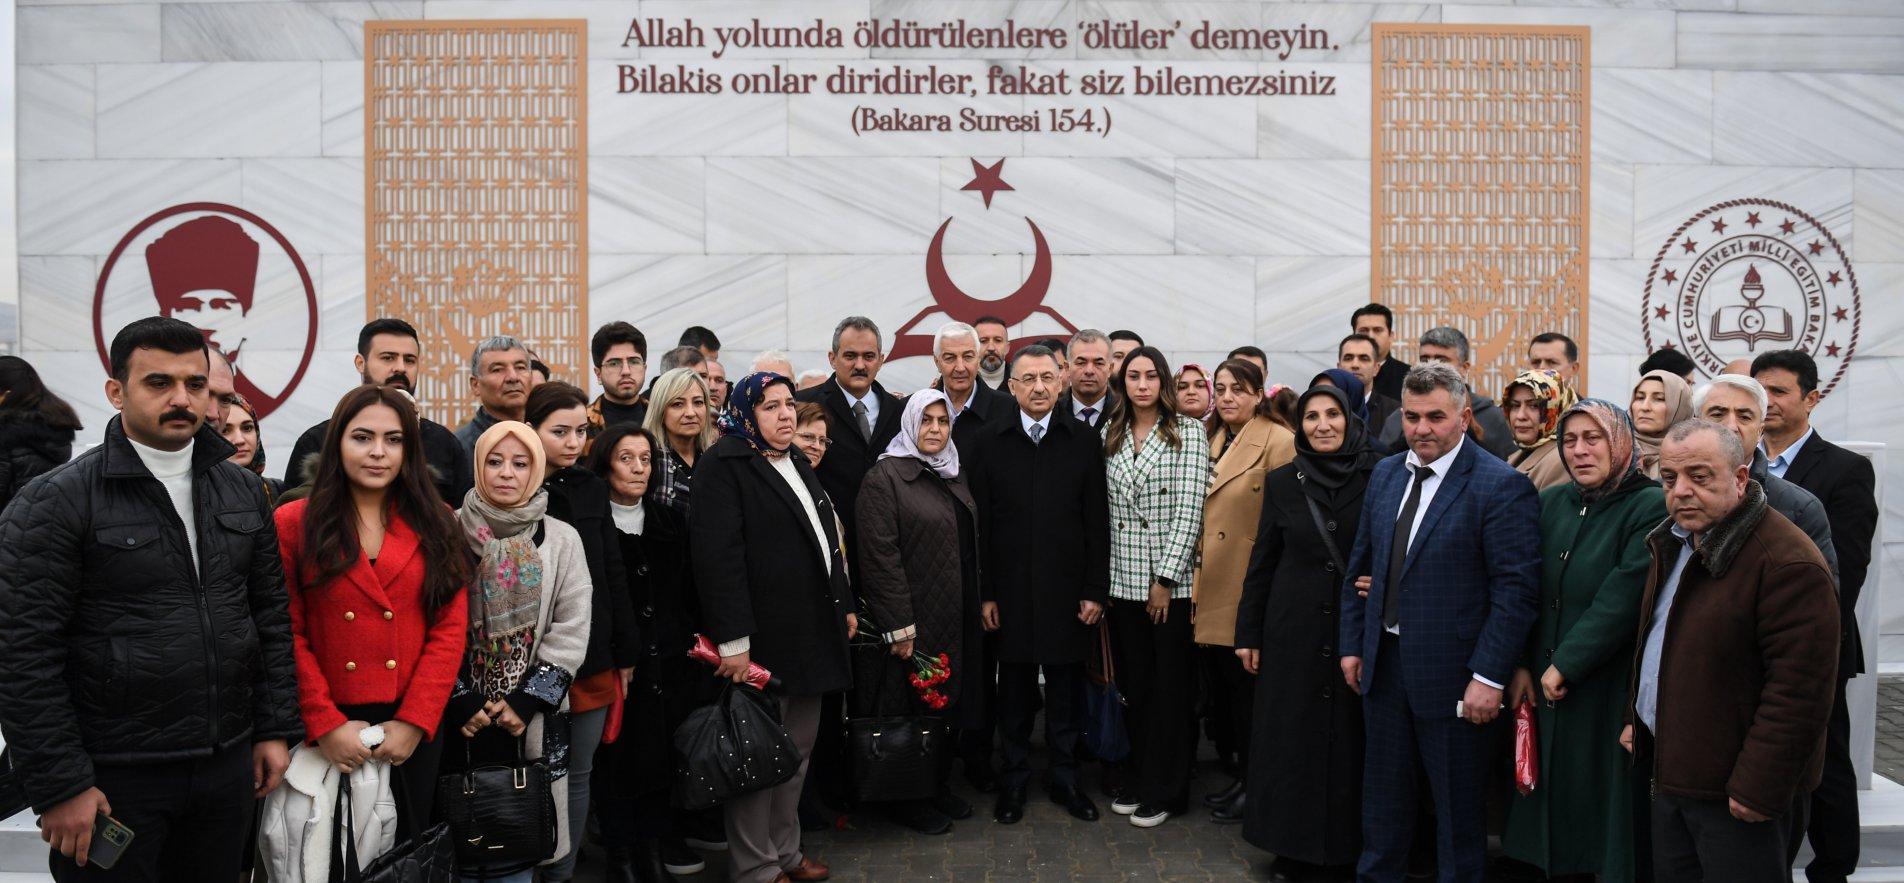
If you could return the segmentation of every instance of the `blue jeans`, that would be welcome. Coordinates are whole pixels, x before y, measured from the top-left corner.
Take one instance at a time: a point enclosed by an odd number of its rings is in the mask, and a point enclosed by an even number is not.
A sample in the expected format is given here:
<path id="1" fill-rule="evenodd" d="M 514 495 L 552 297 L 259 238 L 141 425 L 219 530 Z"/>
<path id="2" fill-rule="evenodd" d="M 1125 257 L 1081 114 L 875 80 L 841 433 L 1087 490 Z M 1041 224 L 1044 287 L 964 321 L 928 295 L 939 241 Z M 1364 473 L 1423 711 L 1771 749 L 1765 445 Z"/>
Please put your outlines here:
<path id="1" fill-rule="evenodd" d="M 568 811 L 570 842 L 568 852 L 562 859 L 544 867 L 543 880 L 547 883 L 572 880 L 577 857 L 586 836 L 592 766 L 604 732 L 608 710 L 607 706 L 571 716 L 571 746 L 568 765 Z"/>

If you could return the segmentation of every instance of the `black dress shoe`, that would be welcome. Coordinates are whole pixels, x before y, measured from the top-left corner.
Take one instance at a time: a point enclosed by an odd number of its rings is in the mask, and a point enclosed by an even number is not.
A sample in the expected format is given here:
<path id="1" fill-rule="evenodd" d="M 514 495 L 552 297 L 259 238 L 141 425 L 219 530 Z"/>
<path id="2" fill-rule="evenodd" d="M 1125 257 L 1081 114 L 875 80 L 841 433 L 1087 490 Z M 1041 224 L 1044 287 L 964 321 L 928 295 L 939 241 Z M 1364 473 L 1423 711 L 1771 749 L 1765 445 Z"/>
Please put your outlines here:
<path id="1" fill-rule="evenodd" d="M 1098 809 L 1092 800 L 1079 789 L 1059 786 L 1051 789 L 1049 796 L 1052 801 L 1064 807 L 1071 816 L 1083 821 L 1096 821 L 1100 818 Z"/>
<path id="2" fill-rule="evenodd" d="M 609 876 L 610 883 L 622 883 L 627 880 L 636 883 L 669 883 L 671 878 L 662 856 L 663 852 L 660 842 L 652 837 L 636 840 L 631 853 L 626 876 L 619 876 L 616 868 L 611 866 Z"/>
<path id="3" fill-rule="evenodd" d="M 1232 802 L 1238 795 L 1242 794 L 1246 786 L 1243 780 L 1238 779 L 1222 790 L 1206 795 L 1202 798 L 1204 805 L 1213 809 L 1222 807 Z"/>
<path id="4" fill-rule="evenodd" d="M 1002 824 L 1016 824 L 1023 818 L 1026 796 L 1025 789 L 1021 787 L 1002 789 L 995 803 L 995 821 Z"/>
<path id="5" fill-rule="evenodd" d="M 940 794 L 931 799 L 931 803 L 934 809 L 953 820 L 962 820 L 970 818 L 973 813 L 971 804 L 949 791 Z"/>
<path id="6" fill-rule="evenodd" d="M 942 835 L 952 831 L 953 823 L 951 818 L 937 810 L 930 800 L 909 800 L 895 802 L 888 805 L 888 814 L 895 821 L 921 834 L 930 835 Z"/>
<path id="7" fill-rule="evenodd" d="M 1219 825 L 1240 824 L 1245 820 L 1245 807 L 1246 797 L 1240 793 L 1229 803 L 1215 809 L 1211 816 L 1212 821 Z"/>

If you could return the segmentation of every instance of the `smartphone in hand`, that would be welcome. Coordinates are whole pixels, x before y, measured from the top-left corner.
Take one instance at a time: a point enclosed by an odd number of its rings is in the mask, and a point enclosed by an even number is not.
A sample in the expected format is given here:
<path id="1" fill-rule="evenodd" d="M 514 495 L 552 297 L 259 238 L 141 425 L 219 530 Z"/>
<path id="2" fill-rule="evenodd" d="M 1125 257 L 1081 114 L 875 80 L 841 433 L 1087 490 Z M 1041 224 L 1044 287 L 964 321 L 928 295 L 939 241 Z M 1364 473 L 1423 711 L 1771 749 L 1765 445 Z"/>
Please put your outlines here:
<path id="1" fill-rule="evenodd" d="M 135 836 L 132 830 L 104 813 L 99 813 L 96 817 L 91 844 L 88 851 L 87 864 L 108 870 L 112 869 L 123 856 Z"/>

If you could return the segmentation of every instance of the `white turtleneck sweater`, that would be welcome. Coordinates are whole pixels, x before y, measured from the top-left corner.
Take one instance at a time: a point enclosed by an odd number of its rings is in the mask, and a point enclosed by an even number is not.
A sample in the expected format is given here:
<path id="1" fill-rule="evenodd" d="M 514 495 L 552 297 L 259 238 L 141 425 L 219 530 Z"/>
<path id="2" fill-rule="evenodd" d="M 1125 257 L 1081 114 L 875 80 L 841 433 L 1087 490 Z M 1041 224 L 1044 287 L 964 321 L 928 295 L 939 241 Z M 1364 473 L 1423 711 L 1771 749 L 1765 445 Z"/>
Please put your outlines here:
<path id="1" fill-rule="evenodd" d="M 191 472 L 195 440 L 177 451 L 165 451 L 147 446 L 128 437 L 128 442 L 146 467 L 163 485 L 186 532 L 194 573 L 198 574 L 199 560 L 197 548 L 197 532 L 193 509 L 192 476 Z"/>
<path id="2" fill-rule="evenodd" d="M 643 534 L 645 523 L 645 509 L 640 501 L 633 505 L 622 505 L 611 500 L 611 512 L 615 525 L 622 533 L 639 536 Z"/>

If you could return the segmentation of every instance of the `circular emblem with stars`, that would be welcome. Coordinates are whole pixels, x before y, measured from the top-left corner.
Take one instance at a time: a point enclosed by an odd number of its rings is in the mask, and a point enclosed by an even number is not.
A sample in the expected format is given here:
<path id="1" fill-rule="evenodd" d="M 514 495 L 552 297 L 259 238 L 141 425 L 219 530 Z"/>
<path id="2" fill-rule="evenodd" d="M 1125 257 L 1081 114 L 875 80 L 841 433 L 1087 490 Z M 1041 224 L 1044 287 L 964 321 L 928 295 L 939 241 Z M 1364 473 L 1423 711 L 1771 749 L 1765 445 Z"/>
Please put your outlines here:
<path id="1" fill-rule="evenodd" d="M 1674 348 L 1686 353 L 1706 376 L 1718 375 L 1729 361 L 1780 349 L 1801 349 L 1818 362 L 1821 393 L 1828 395 L 1844 374 L 1857 343 L 1860 315 L 1857 281 L 1842 245 L 1815 217 L 1789 204 L 1765 199 L 1739 199 L 1711 206 L 1686 221 L 1664 242 L 1647 273 L 1642 302 L 1643 332 L 1646 349 Z"/>

